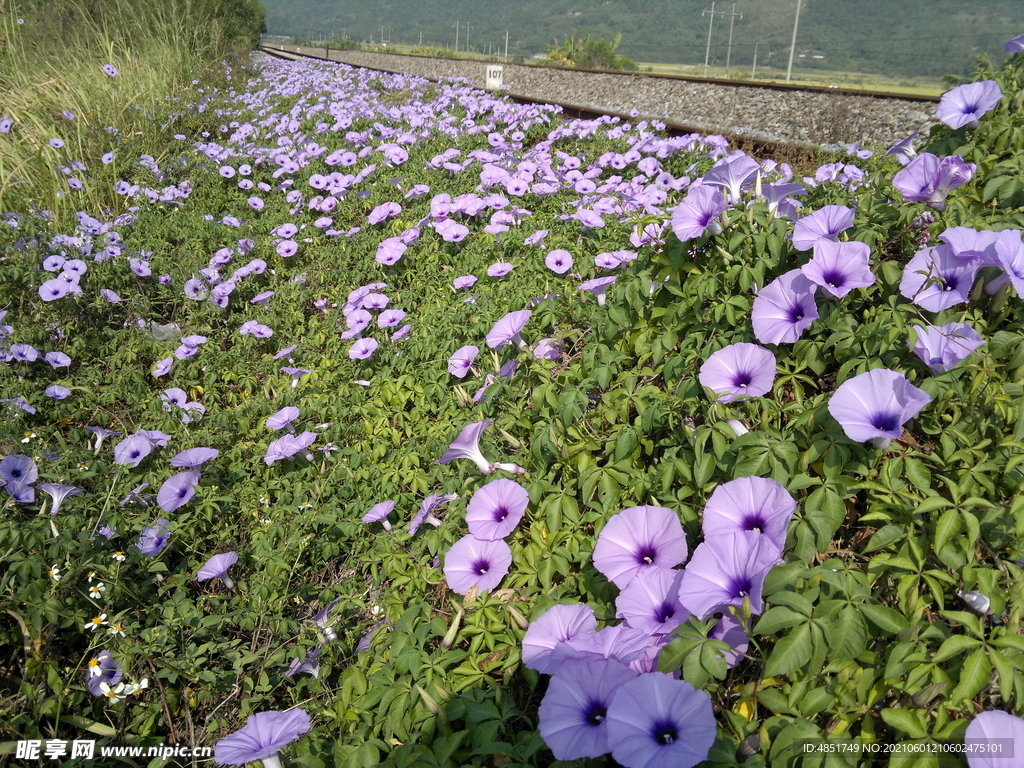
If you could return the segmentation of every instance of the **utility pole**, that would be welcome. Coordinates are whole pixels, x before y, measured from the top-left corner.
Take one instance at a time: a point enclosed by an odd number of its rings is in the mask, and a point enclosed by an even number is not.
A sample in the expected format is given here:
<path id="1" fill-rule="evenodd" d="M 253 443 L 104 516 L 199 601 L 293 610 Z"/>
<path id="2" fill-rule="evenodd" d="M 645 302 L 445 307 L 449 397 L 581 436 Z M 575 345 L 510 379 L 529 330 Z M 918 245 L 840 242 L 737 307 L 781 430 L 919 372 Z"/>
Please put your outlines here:
<path id="1" fill-rule="evenodd" d="M 459 22 L 457 21 L 455 25 L 454 25 L 456 29 L 456 33 L 455 52 L 458 52 L 459 40 Z"/>
<path id="2" fill-rule="evenodd" d="M 735 8 L 735 3 L 733 3 L 731 12 L 730 13 L 730 27 L 727 51 L 726 76 L 728 77 L 728 72 L 731 60 L 731 51 L 733 32 L 733 26 L 736 15 Z M 739 15 L 742 20 L 742 13 Z"/>
<path id="3" fill-rule="evenodd" d="M 505 61 L 507 64 L 508 60 L 508 48 L 509 32 L 510 31 L 506 30 L 505 47 Z"/>
<path id="4" fill-rule="evenodd" d="M 420 31 L 419 34 L 419 46 L 422 47 L 422 31 Z"/>
<path id="5" fill-rule="evenodd" d="M 791 83 L 791 75 L 795 51 L 795 47 L 799 17 L 801 2 L 801 0 L 797 0 L 797 7 L 792 38 L 790 55 L 787 72 L 786 83 Z"/>
<path id="6" fill-rule="evenodd" d="M 710 9 L 706 8 L 702 12 L 702 16 L 706 14 L 710 14 L 709 23 L 709 28 L 704 69 L 704 77 L 707 77 L 711 39 L 713 20 L 715 13 L 715 2 L 712 2 Z M 724 14 L 724 12 L 718 12 Z"/>
<path id="7" fill-rule="evenodd" d="M 752 81 L 755 77 L 757 58 L 757 51 L 758 43 L 755 43 L 755 48 L 753 62 L 751 76 Z"/>
<path id="8" fill-rule="evenodd" d="M 466 30 L 465 37 L 465 44 L 467 54 L 470 50 L 468 30 L 472 28 L 468 24 L 464 26 Z"/>

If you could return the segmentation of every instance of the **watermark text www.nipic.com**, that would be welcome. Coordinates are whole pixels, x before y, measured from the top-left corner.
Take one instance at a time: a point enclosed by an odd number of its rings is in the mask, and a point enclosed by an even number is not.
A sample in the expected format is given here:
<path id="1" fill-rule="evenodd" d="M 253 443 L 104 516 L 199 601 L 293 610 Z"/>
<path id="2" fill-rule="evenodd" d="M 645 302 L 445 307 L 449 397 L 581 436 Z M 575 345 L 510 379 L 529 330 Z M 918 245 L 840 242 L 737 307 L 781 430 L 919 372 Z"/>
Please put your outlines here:
<path id="1" fill-rule="evenodd" d="M 168 759 L 172 757 L 201 757 L 206 758 L 212 756 L 213 747 L 191 747 L 176 745 L 163 745 L 146 747 L 126 746 L 102 746 L 96 749 L 95 740 L 21 740 L 17 742 L 16 758 L 30 760 L 72 758 L 92 759 L 96 757 L 144 757 Z"/>

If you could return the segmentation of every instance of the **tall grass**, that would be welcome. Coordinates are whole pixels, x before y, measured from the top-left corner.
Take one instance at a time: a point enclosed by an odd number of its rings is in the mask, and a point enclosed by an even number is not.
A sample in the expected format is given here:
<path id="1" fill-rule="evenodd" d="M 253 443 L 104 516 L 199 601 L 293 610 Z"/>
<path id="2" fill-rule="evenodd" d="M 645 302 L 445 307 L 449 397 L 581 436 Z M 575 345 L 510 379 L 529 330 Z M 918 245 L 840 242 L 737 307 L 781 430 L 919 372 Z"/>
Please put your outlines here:
<path id="1" fill-rule="evenodd" d="M 217 3 L 209 0 L 164 0 L 159 3 L 141 3 L 136 0 L 55 0 L 20 2 L 16 8 L 7 0 L 0 0 L 0 113 L 8 115 L 13 125 L 9 134 L 0 134 L 0 213 L 12 210 L 50 211 L 57 222 L 85 207 L 94 211 L 117 208 L 119 202 L 111 184 L 125 173 L 130 154 L 147 152 L 158 158 L 180 126 L 182 114 L 197 86 L 215 87 L 224 72 L 222 58 L 248 49 L 251 40 L 240 34 L 236 18 L 217 15 Z M 100 157 L 114 150 L 114 163 L 100 163 Z M 114 68 L 116 77 L 104 73 L 104 64 Z M 65 144 L 57 149 L 50 143 L 55 137 Z"/>

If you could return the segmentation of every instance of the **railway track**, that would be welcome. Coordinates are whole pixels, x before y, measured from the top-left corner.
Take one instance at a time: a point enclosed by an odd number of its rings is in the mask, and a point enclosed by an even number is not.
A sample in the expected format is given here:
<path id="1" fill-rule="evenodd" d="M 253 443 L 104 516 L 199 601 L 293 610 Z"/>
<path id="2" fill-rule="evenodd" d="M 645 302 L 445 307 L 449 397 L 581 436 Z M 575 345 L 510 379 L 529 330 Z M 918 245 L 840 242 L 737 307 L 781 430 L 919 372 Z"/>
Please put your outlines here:
<path id="1" fill-rule="evenodd" d="M 505 83 L 502 94 L 521 103 L 558 104 L 567 116 L 585 118 L 611 114 L 626 120 L 636 119 L 629 113 L 636 107 L 644 117 L 662 120 L 670 134 L 717 133 L 726 137 L 732 146 L 756 157 L 769 157 L 803 167 L 818 164 L 823 144 L 888 144 L 934 122 L 935 97 L 773 83 L 755 83 L 673 75 L 504 65 Z M 487 62 L 341 50 L 322 47 L 266 44 L 261 47 L 268 54 L 288 59 L 307 58 L 344 63 L 374 70 L 415 74 L 435 81 L 443 77 L 465 76 L 482 89 Z"/>

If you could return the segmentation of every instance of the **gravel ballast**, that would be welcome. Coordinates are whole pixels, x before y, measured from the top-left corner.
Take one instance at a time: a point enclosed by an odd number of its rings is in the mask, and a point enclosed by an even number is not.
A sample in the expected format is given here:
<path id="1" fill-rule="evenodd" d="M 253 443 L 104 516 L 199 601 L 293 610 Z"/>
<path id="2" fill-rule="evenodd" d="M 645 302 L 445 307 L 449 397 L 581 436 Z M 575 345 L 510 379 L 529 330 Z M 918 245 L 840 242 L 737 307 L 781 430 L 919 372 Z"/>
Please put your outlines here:
<path id="1" fill-rule="evenodd" d="M 926 130 L 935 123 L 933 103 L 862 95 L 721 85 L 632 74 L 610 74 L 503 63 L 503 90 L 535 100 L 570 104 L 598 110 L 626 113 L 636 109 L 644 118 L 658 118 L 711 132 L 732 132 L 770 141 L 804 142 L 822 145 L 857 142 L 865 146 L 891 144 L 922 128 Z M 329 59 L 354 66 L 407 73 L 433 79 L 461 77 L 484 89 L 487 62 L 329 49 Z M 323 58 L 328 51 L 321 47 L 275 45 L 290 52 Z"/>

